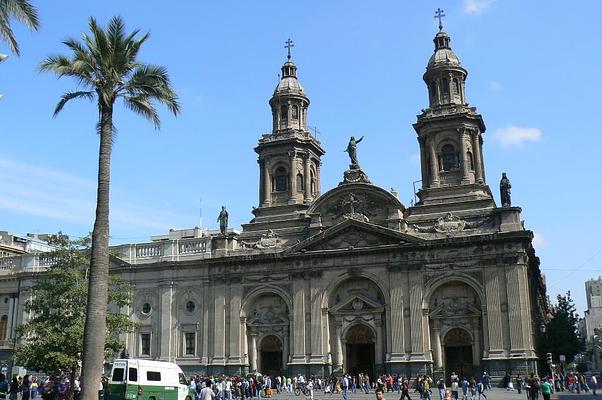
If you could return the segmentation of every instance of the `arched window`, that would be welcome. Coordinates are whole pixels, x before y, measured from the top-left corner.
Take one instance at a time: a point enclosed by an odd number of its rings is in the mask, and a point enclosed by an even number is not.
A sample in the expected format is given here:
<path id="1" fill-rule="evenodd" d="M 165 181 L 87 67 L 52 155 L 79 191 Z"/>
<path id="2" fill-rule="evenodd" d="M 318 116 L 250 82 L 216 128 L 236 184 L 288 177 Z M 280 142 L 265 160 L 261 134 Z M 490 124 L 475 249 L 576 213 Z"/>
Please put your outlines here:
<path id="1" fill-rule="evenodd" d="M 3 315 L 0 319 L 0 340 L 6 340 L 7 338 L 7 327 L 8 319 L 7 315 Z"/>
<path id="2" fill-rule="evenodd" d="M 292 108 L 292 119 L 298 119 L 298 107 L 295 105 L 293 105 Z"/>
<path id="3" fill-rule="evenodd" d="M 458 78 L 454 78 L 453 80 L 454 86 L 454 94 L 456 95 L 460 95 L 460 83 Z"/>
<path id="4" fill-rule="evenodd" d="M 450 84 L 448 79 L 447 78 L 443 78 L 442 81 L 442 87 L 443 95 L 448 96 L 449 96 L 450 90 Z"/>
<path id="5" fill-rule="evenodd" d="M 311 186 L 310 188 L 312 197 L 313 196 L 315 196 L 317 192 L 316 187 L 316 182 L 313 171 L 311 171 L 310 174 L 310 181 Z"/>
<path id="6" fill-rule="evenodd" d="M 288 114 L 287 107 L 286 105 L 282 105 L 280 111 L 280 116 L 281 120 L 287 120 L 288 118 Z"/>
<path id="7" fill-rule="evenodd" d="M 474 170 L 474 161 L 472 153 L 469 150 L 467 153 L 467 159 L 469 164 L 470 170 Z"/>
<path id="8" fill-rule="evenodd" d="M 456 150 L 452 144 L 445 144 L 441 149 L 441 167 L 443 171 L 449 171 L 457 168 L 458 164 Z"/>
<path id="9" fill-rule="evenodd" d="M 273 190 L 277 192 L 287 191 L 288 189 L 288 174 L 286 168 L 285 168 L 281 166 L 276 169 L 273 182 Z"/>
<path id="10" fill-rule="evenodd" d="M 298 172 L 297 177 L 297 192 L 303 192 L 304 190 L 304 178 L 302 174 Z"/>

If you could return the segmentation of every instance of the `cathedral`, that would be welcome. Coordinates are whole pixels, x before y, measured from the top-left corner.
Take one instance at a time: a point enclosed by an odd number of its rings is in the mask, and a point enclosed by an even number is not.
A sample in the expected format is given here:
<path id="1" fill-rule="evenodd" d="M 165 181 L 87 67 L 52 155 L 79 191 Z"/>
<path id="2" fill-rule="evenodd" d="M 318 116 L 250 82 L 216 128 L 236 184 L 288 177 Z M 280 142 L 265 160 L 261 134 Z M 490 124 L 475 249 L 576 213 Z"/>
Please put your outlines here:
<path id="1" fill-rule="evenodd" d="M 489 372 L 493 377 L 537 371 L 537 348 L 545 305 L 545 287 L 532 244 L 533 233 L 523 227 L 520 208 L 511 204 L 508 178 L 500 182 L 502 201 L 498 207 L 486 179 L 482 147 L 485 124 L 476 108 L 468 105 L 465 87 L 467 72 L 450 46 L 450 38 L 440 25 L 424 75 L 429 103 L 413 124 L 418 139 L 422 183 L 415 206 L 405 207 L 395 193 L 373 184 L 358 162 L 357 148 L 362 138 L 351 138 L 347 148 L 350 164 L 337 186 L 322 193 L 320 176 L 325 149 L 307 127 L 310 100 L 297 76 L 297 66 L 289 55 L 281 70 L 281 78 L 269 102 L 272 113 L 272 132 L 261 136 L 255 148 L 259 165 L 258 204 L 252 209 L 253 219 L 238 232 L 225 229 L 210 235 L 199 229 L 175 231 L 146 243 L 128 244 L 113 247 L 119 255 L 112 258 L 111 272 L 136 286 L 132 304 L 125 311 L 138 324 L 135 331 L 125 336 L 125 346 L 131 357 L 175 361 L 188 373 L 210 374 L 227 373 L 299 374 L 325 376 L 335 373 L 401 373 L 410 377 L 422 372 L 447 377 L 453 372 L 469 377 Z M 23 318 L 22 305 L 33 275 L 25 272 L 44 265 L 41 256 L 13 256 L 10 272 L 0 275 L 0 296 L 10 299 L 0 303 L 0 313 L 12 322 Z M 10 338 L 15 328 L 4 326 Z M 0 269 L 8 271 L 5 260 Z"/>

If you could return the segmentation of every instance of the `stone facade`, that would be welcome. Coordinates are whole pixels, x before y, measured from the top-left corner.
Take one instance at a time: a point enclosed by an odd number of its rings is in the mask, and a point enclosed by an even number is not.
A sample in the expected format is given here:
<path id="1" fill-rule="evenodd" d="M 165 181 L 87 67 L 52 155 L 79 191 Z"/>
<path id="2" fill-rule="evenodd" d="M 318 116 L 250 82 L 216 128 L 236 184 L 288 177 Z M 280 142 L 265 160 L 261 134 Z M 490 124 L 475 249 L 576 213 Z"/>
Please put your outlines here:
<path id="1" fill-rule="evenodd" d="M 256 148 L 259 167 L 259 201 L 252 221 L 239 233 L 205 235 L 199 230 L 191 230 L 188 236 L 115 247 L 122 255 L 113 259 L 111 271 L 137 287 L 132 304 L 126 311 L 138 324 L 136 331 L 127 335 L 125 344 L 131 356 L 176 361 L 186 370 L 205 374 L 254 372 L 327 375 L 336 371 L 415 374 L 422 372 L 448 375 L 453 372 L 478 376 L 484 369 L 495 376 L 536 370 L 536 340 L 545 304 L 545 290 L 532 244 L 533 233 L 522 226 L 519 207 L 497 207 L 486 182 L 482 151 L 484 122 L 474 107 L 467 106 L 464 84 L 467 73 L 449 46 L 449 36 L 441 30 L 435 38 L 435 52 L 424 76 L 429 92 L 429 107 L 420 114 L 415 125 L 421 154 L 422 186 L 417 204 L 407 209 L 393 193 L 371 184 L 365 171 L 355 164 L 342 173 L 342 183 L 325 193 L 320 191 L 321 143 L 306 129 L 309 99 L 297 77 L 297 68 L 290 57 L 282 68 L 282 78 L 269 102 L 273 116 L 273 132 L 262 136 Z M 41 266 L 14 259 L 0 279 L 0 293 L 13 293 L 22 301 L 23 294 L 15 292 L 17 280 L 30 281 Z"/>

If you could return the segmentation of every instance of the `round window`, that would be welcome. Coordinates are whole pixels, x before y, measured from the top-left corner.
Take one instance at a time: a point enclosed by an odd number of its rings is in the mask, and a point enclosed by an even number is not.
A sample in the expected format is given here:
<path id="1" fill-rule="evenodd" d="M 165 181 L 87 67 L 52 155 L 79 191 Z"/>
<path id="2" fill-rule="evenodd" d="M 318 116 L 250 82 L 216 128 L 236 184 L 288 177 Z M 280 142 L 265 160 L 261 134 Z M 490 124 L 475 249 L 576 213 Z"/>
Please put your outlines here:
<path id="1" fill-rule="evenodd" d="M 195 308 L 196 307 L 194 302 L 192 301 L 188 301 L 186 304 L 186 311 L 190 313 L 194 312 Z"/>
<path id="2" fill-rule="evenodd" d="M 144 303 L 142 306 L 142 313 L 145 314 L 150 314 L 152 308 L 150 304 L 151 303 Z"/>

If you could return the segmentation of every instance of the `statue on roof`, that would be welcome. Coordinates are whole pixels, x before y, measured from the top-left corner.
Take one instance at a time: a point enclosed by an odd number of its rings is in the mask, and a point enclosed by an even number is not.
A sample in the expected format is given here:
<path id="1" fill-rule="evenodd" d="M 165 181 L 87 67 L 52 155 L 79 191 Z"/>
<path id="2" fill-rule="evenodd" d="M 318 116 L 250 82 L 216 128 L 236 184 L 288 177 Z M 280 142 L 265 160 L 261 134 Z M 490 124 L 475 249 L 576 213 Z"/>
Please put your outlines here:
<path id="1" fill-rule="evenodd" d="M 505 171 L 503 174 L 502 172 L 502 177 L 500 183 L 500 192 L 501 202 L 503 207 L 507 207 L 511 206 L 511 185 L 510 181 L 507 177 Z"/>
<path id="2" fill-rule="evenodd" d="M 223 236 L 227 235 L 228 219 L 228 213 L 225 206 L 222 206 L 221 211 L 217 219 L 217 220 L 220 224 L 220 232 Z"/>
<path id="3" fill-rule="evenodd" d="M 353 169 L 360 169 L 357 157 L 357 144 L 361 142 L 363 138 L 363 135 L 360 139 L 356 140 L 353 135 L 352 137 L 351 135 L 347 148 L 343 151 L 347 152 L 350 158 L 351 163 L 350 168 Z"/>

